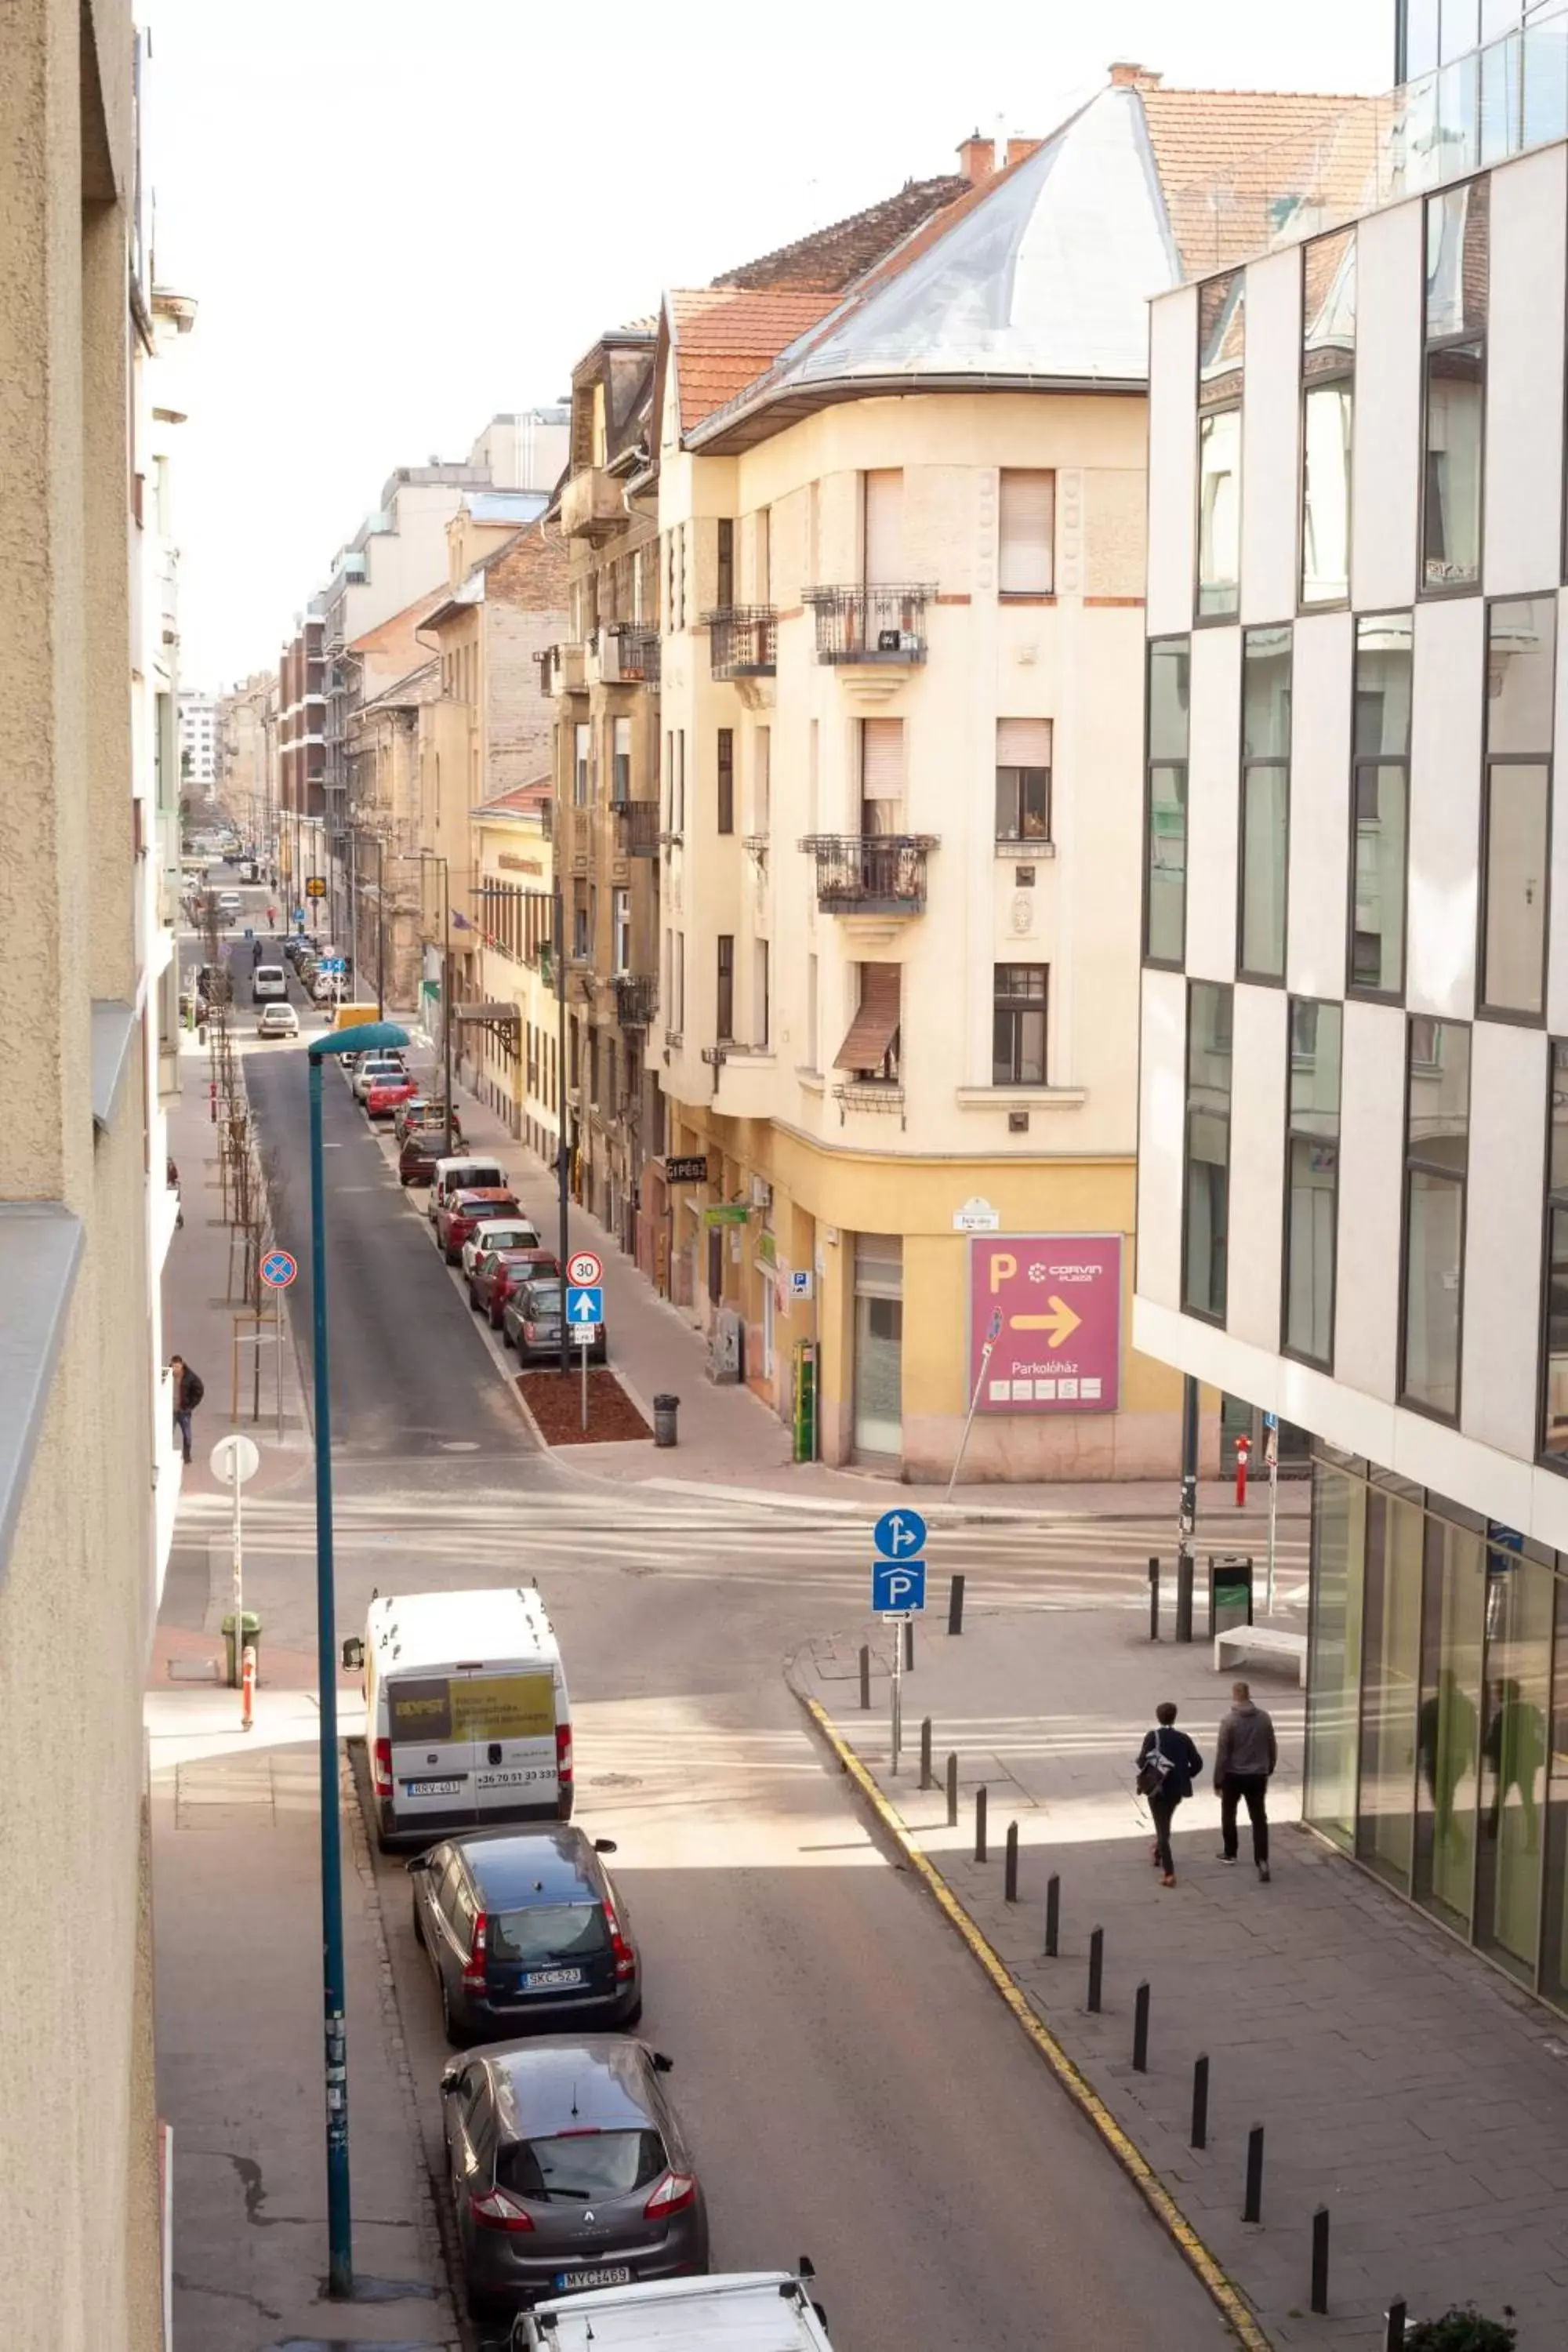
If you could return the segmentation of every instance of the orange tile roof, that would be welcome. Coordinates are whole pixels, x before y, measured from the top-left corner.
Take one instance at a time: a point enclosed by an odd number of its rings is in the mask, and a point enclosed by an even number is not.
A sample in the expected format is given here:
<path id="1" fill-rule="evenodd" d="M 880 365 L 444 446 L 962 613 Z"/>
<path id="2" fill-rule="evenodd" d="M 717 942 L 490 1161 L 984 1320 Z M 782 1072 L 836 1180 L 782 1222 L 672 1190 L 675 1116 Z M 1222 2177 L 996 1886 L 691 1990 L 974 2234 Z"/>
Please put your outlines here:
<path id="1" fill-rule="evenodd" d="M 526 814 L 537 814 L 552 797 L 552 784 L 548 775 L 515 786 L 476 806 L 473 813 L 476 817 L 495 814 L 511 813 Z"/>
<path id="2" fill-rule="evenodd" d="M 793 341 L 833 309 L 838 298 L 833 290 L 783 288 L 753 290 L 716 286 L 704 289 L 672 291 L 668 299 L 680 390 L 681 430 L 688 431 L 748 385 Z"/>
<path id="3" fill-rule="evenodd" d="M 840 291 L 931 214 L 963 192 L 966 183 L 962 174 L 945 174 L 924 181 L 910 180 L 891 196 L 724 274 L 714 284 L 749 289 L 816 287 Z"/>
<path id="4" fill-rule="evenodd" d="M 1359 208 L 1375 180 L 1377 119 L 1374 102 L 1363 97 L 1321 93 L 1170 89 L 1138 86 L 1158 175 L 1185 277 L 1200 276 L 1254 257 L 1272 243 L 1298 208 L 1317 209 L 1336 219 Z"/>

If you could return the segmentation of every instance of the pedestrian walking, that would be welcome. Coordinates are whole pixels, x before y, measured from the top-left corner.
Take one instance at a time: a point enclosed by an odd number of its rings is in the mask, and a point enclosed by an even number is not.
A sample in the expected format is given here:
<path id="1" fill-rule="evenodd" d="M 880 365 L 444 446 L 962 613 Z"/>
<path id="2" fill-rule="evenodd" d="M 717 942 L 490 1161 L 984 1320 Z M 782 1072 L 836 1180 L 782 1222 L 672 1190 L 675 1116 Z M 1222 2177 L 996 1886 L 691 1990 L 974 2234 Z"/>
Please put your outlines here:
<path id="1" fill-rule="evenodd" d="M 277 928 L 277 910 L 275 905 L 269 905 L 267 911 L 268 920 L 268 926 L 269 932 L 275 932 Z"/>
<path id="2" fill-rule="evenodd" d="M 1176 1885 L 1171 1841 L 1172 1822 L 1177 1806 L 1194 1793 L 1194 1780 L 1202 1769 L 1203 1758 L 1192 1739 L 1184 1732 L 1174 1729 L 1178 1707 L 1166 1700 L 1156 1707 L 1156 1727 L 1146 1733 L 1139 1754 L 1136 1787 L 1148 1801 L 1155 1832 L 1153 1860 L 1162 1872 L 1162 1885 L 1171 1887 Z"/>
<path id="3" fill-rule="evenodd" d="M 1238 1855 L 1237 1807 L 1244 1802 L 1250 1821 L 1255 1862 L 1260 1882 L 1269 1882 L 1268 1828 L 1266 1804 L 1268 1783 L 1278 1763 L 1278 1744 L 1271 1717 L 1253 1703 L 1248 1684 L 1239 1680 L 1232 1684 L 1233 1706 L 1220 1725 L 1215 1767 L 1215 1786 L 1220 1796 L 1222 1847 L 1218 1858 L 1232 1864 Z"/>
<path id="4" fill-rule="evenodd" d="M 192 1461 L 192 1416 L 205 1397 L 205 1385 L 199 1376 L 179 1355 L 171 1357 L 169 1368 L 174 1384 L 174 1423 L 182 1444 L 184 1463 L 188 1465 Z"/>

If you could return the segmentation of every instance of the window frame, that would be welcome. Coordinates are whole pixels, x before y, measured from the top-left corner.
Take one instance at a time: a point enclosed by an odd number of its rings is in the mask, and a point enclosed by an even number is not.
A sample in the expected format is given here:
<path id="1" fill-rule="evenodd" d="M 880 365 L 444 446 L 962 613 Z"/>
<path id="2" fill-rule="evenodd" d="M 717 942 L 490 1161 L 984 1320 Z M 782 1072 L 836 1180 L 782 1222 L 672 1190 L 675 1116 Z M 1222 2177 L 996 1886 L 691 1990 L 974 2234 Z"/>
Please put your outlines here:
<path id="1" fill-rule="evenodd" d="M 1344 1004 L 1342 999 L 1293 994 L 1288 999 L 1286 1036 L 1288 1063 L 1285 1091 L 1279 1347 L 1280 1354 L 1332 1378 L 1337 1328 L 1338 1225 L 1342 1165 L 1342 1114 L 1344 1064 Z M 1339 1072 L 1333 1140 L 1335 1158 L 1331 1229 L 1331 1258 L 1328 1309 L 1328 1340 L 1326 1356 L 1321 1358 L 1290 1342 L 1289 1302 L 1291 1285 L 1291 1202 L 1290 1171 L 1292 1145 L 1299 1141 L 1324 1141 L 1322 1135 L 1294 1124 L 1291 1103 L 1290 1067 L 1294 1059 L 1294 1014 L 1299 1004 L 1338 1013 L 1340 1023 Z"/>
<path id="2" fill-rule="evenodd" d="M 1415 603 L 1480 595 L 1486 580 L 1486 488 L 1489 357 L 1489 287 L 1492 253 L 1489 183 L 1494 165 L 1489 164 L 1422 194 L 1419 343 L 1420 409 L 1417 447 L 1418 467 L 1415 530 Z M 1473 579 L 1427 585 L 1426 571 L 1430 364 L 1435 353 L 1458 349 L 1479 340 L 1480 345 L 1478 446 L 1479 495 L 1475 573 Z M 1433 339 L 1428 331 L 1426 314 L 1431 206 L 1434 201 L 1448 197 L 1485 181 L 1488 184 L 1487 301 L 1479 337 L 1467 331 Z"/>
<path id="3" fill-rule="evenodd" d="M 1049 1021 L 1051 1004 L 1050 965 L 1047 961 L 1005 961 L 993 962 L 991 1083 L 993 1089 L 1041 1091 L 1050 1086 L 1050 1042 Z M 1041 1040 L 1039 1079 L 1020 1076 L 1020 1018 L 1038 1013 Z M 1001 1014 L 1008 1017 L 1010 1040 L 1009 1074 L 999 1076 L 996 1045 L 996 1023 Z M 1002 975 L 1020 972 L 1039 975 L 1040 985 L 1038 997 L 1002 987 Z"/>
<path id="4" fill-rule="evenodd" d="M 1188 1232 L 1189 1181 L 1192 1160 L 1190 1139 L 1193 1082 L 1191 1073 L 1194 991 L 1202 986 L 1222 991 L 1230 999 L 1230 1050 L 1234 1073 L 1235 983 L 1188 978 L 1186 983 L 1185 1019 L 1184 1035 L 1183 1104 L 1183 1144 L 1180 1213 L 1179 1312 L 1222 1330 L 1226 1328 L 1229 1299 L 1229 1210 L 1234 1080 L 1227 1086 L 1224 1121 L 1226 1132 L 1226 1213 L 1225 1241 L 1225 1307 L 1220 1312 L 1193 1304 L 1188 1292 Z"/>
<path id="5" fill-rule="evenodd" d="M 1415 1412 L 1437 1425 L 1458 1430 L 1462 1426 L 1464 1358 L 1464 1318 L 1468 1267 L 1467 1243 L 1470 1101 L 1473 1090 L 1473 1023 L 1406 1013 L 1400 1205 L 1401 1216 L 1395 1403 L 1398 1409 Z M 1458 1187 L 1459 1244 L 1456 1311 L 1455 1403 L 1451 1412 L 1418 1399 L 1410 1392 L 1407 1378 L 1407 1344 L 1411 1177 L 1415 1172 L 1433 1175 Z M 1422 1019 L 1436 1019 L 1440 1029 L 1465 1030 L 1468 1039 L 1465 1168 L 1461 1175 L 1439 1162 L 1414 1158 L 1411 1141 L 1411 1077 L 1414 1066 L 1414 1023 Z M 1441 1066 L 1441 1058 L 1422 1067 Z"/>
<path id="6" fill-rule="evenodd" d="M 1297 506 L 1296 605 L 1297 617 L 1351 610 L 1353 562 L 1355 426 L 1356 415 L 1356 345 L 1359 341 L 1359 328 L 1347 362 L 1309 376 L 1307 289 L 1310 257 L 1315 246 L 1347 235 L 1352 239 L 1359 293 L 1360 257 L 1357 223 L 1302 241 L 1301 252 L 1299 411 L 1298 429 L 1300 457 Z M 1346 474 L 1345 540 L 1346 593 L 1342 597 L 1309 600 L 1304 596 L 1308 539 L 1308 400 L 1314 392 L 1349 390 L 1351 431 Z"/>
<path id="7" fill-rule="evenodd" d="M 1544 1029 L 1547 1024 L 1547 992 L 1551 950 L 1555 718 L 1557 684 L 1558 591 L 1553 587 L 1536 596 L 1486 597 L 1483 645 L 1483 708 L 1485 714 L 1480 793 L 1474 1006 L 1474 1019 L 1532 1029 Z M 1545 775 L 1540 1004 L 1536 1013 L 1489 1003 L 1485 994 L 1493 769 L 1510 766 L 1542 769 Z M 1491 751 L 1491 713 L 1485 686 L 1491 662 L 1492 614 L 1499 606 L 1526 603 L 1550 604 L 1553 618 L 1551 677 L 1547 693 L 1548 719 L 1545 748 L 1536 752 Z"/>
<path id="8" fill-rule="evenodd" d="M 1241 629 L 1239 761 L 1236 876 L 1236 977 L 1255 985 L 1284 989 L 1289 967 L 1289 861 L 1293 746 L 1294 624 L 1287 623 L 1249 625 Z M 1251 967 L 1245 962 L 1248 782 L 1254 771 L 1277 770 L 1283 772 L 1283 861 L 1279 969 L 1277 972 Z M 1281 631 L 1286 636 L 1289 665 L 1286 712 L 1287 749 L 1283 754 L 1270 752 L 1249 757 L 1247 752 L 1247 651 L 1249 640 Z"/>
<path id="9" fill-rule="evenodd" d="M 734 830 L 734 751 L 735 731 L 732 726 L 721 726 L 716 731 L 716 831 L 721 835 L 733 835 Z"/>
<path id="10" fill-rule="evenodd" d="M 999 466 L 997 499 L 997 596 L 1000 604 L 1026 604 L 1056 600 L 1057 592 L 1058 468 L 1054 467 L 1025 467 Z M 1043 586 L 1006 587 L 1002 585 L 1005 541 L 1004 511 L 1007 477 L 1037 476 L 1049 480 L 1050 526 L 1046 546 L 1045 563 L 1046 579 Z"/>
<path id="11" fill-rule="evenodd" d="M 715 1006 L 715 1043 L 720 1044 L 734 1044 L 735 977 L 734 960 L 735 934 L 715 934 L 715 972 L 716 985 Z"/>
<path id="12" fill-rule="evenodd" d="M 1183 631 L 1145 638 L 1143 732 L 1143 841 L 1141 922 L 1142 964 L 1148 969 L 1184 972 L 1187 924 L 1191 747 L 1191 631 Z M 1181 937 L 1178 950 L 1173 956 L 1155 955 L 1149 947 L 1152 872 L 1152 778 L 1154 766 L 1180 771 L 1182 778 L 1183 849 L 1181 903 Z M 1184 646 L 1187 667 L 1186 751 L 1179 761 L 1162 756 L 1157 762 L 1152 754 L 1152 664 L 1155 649 L 1173 646 Z"/>
<path id="13" fill-rule="evenodd" d="M 1349 788 L 1344 1000 L 1404 1007 L 1408 971 L 1408 944 L 1411 782 L 1411 746 L 1414 709 L 1414 612 L 1403 607 L 1355 614 L 1352 627 L 1352 734 Z M 1405 848 L 1400 881 L 1400 965 L 1397 989 L 1373 988 L 1357 980 L 1354 971 L 1359 777 L 1363 768 L 1397 767 L 1403 771 Z M 1360 752 L 1355 746 L 1358 691 L 1359 633 L 1362 623 L 1402 617 L 1410 620 L 1411 707 L 1405 728 L 1405 748 L 1402 753 Z"/>

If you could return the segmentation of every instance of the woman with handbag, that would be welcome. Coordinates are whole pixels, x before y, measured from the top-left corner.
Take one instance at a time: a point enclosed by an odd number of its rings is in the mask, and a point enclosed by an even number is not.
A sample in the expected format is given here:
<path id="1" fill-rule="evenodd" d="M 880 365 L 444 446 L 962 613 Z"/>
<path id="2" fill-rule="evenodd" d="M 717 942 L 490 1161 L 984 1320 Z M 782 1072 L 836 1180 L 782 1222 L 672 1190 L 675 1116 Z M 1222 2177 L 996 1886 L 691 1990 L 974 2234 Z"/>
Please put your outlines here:
<path id="1" fill-rule="evenodd" d="M 1194 1780 L 1202 1771 L 1202 1757 L 1189 1736 L 1174 1728 L 1178 1707 L 1167 1700 L 1156 1707 L 1156 1726 L 1145 1735 L 1137 1762 L 1136 1788 L 1148 1801 L 1155 1832 L 1153 1860 L 1162 1872 L 1161 1885 L 1170 1887 L 1176 1884 L 1171 1843 L 1172 1822 L 1177 1804 L 1192 1795 Z"/>

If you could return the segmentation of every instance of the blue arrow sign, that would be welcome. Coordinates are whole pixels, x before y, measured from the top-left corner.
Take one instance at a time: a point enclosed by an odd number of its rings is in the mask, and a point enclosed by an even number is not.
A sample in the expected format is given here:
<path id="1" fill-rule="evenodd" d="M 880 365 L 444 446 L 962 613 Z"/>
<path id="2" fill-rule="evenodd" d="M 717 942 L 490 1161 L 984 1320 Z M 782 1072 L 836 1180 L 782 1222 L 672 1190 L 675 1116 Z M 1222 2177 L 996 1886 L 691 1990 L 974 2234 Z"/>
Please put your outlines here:
<path id="1" fill-rule="evenodd" d="M 897 1563 L 881 1559 L 873 1564 L 872 1589 L 872 1606 L 874 1611 L 885 1614 L 922 1612 L 925 1606 L 925 1584 L 926 1564 L 922 1559 Z"/>
<path id="2" fill-rule="evenodd" d="M 568 1292 L 567 1318 L 569 1324 L 574 1326 L 599 1325 L 603 1320 L 603 1286 L 574 1288 Z"/>
<path id="3" fill-rule="evenodd" d="M 874 1548 L 883 1559 L 897 1562 L 920 1557 L 924 1549 L 927 1525 L 920 1514 L 904 1507 L 885 1512 L 876 1523 L 873 1533 Z"/>

